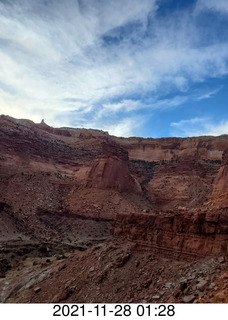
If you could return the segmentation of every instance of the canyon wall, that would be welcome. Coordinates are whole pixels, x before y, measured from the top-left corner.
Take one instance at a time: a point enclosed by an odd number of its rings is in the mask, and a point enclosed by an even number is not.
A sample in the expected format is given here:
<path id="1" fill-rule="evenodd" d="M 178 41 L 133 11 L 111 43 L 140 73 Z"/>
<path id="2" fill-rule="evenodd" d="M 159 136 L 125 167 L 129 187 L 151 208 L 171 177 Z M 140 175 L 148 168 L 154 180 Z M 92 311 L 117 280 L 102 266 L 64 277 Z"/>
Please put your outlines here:
<path id="1" fill-rule="evenodd" d="M 228 194 L 226 184 L 226 167 L 224 164 L 223 156 L 228 144 L 228 135 L 217 137 L 173 138 L 152 139 L 132 138 L 113 138 L 128 151 L 131 165 L 132 174 L 136 177 L 155 208 L 162 210 L 171 209 L 177 209 L 179 205 L 189 209 L 193 208 L 210 207 L 218 208 L 227 206 L 227 198 Z M 217 201 L 218 195 L 221 201 Z"/>
<path id="2" fill-rule="evenodd" d="M 0 165 L 0 201 L 9 205 L 16 212 L 23 213 L 27 217 L 36 216 L 36 212 L 45 212 L 78 215 L 95 218 L 113 219 L 119 211 L 124 212 L 138 212 L 149 206 L 149 202 L 141 192 L 140 184 L 131 174 L 129 170 L 129 160 L 127 151 L 110 138 L 107 133 L 97 130 L 62 128 L 57 129 L 50 127 L 43 122 L 36 124 L 28 120 L 19 120 L 6 116 L 1 116 L 0 123 L 0 140 L 1 146 Z"/>
<path id="3" fill-rule="evenodd" d="M 219 207 L 226 206 L 228 205 L 228 149 L 226 149 L 223 154 L 222 163 L 218 173 L 214 181 L 213 186 L 213 190 L 211 196 L 211 202 Z"/>
<path id="4" fill-rule="evenodd" d="M 149 211 L 158 210 L 176 209 L 180 206 L 188 209 L 206 207 L 218 208 L 227 206 L 227 156 L 228 136 L 212 137 L 152 139 L 134 138 L 120 138 L 109 136 L 106 131 L 65 128 L 52 128 L 43 121 L 38 125 L 28 120 L 19 120 L 1 115 L 0 124 L 1 154 L 0 158 L 1 200 L 9 204 L 16 210 L 22 210 L 35 213 L 38 208 L 49 209 L 53 211 L 71 212 L 88 216 L 114 217 L 119 212 L 137 213 L 145 210 Z M 107 201 L 103 202 L 103 196 Z"/>
<path id="5" fill-rule="evenodd" d="M 120 138 L 109 136 L 107 132 L 96 130 L 61 128 L 56 129 L 46 125 L 43 120 L 39 125 L 27 120 L 18 120 L 5 116 L 0 116 L 0 202 L 10 207 L 17 219 L 23 220 L 34 233 L 42 223 L 41 218 L 43 214 L 54 216 L 71 216 L 115 221 L 115 236 L 124 236 L 142 245 L 150 246 L 154 251 L 177 257 L 191 257 L 219 254 L 227 254 L 227 232 L 228 182 L 228 136 L 212 137 L 154 139 L 132 138 Z"/>
<path id="6" fill-rule="evenodd" d="M 208 136 L 204 137 L 180 138 L 163 138 L 159 139 L 145 138 L 147 139 L 139 138 L 113 138 L 128 151 L 130 160 L 158 161 L 165 160 L 163 161 L 177 160 L 181 158 L 185 159 L 214 160 L 222 160 L 222 156 L 224 151 L 227 147 L 228 141 L 228 135 L 224 135 L 217 137 L 212 137 Z"/>
<path id="7" fill-rule="evenodd" d="M 165 257 L 180 260 L 193 260 L 197 258 L 202 258 L 206 256 L 215 256 L 228 255 L 228 210 L 220 212 L 169 212 L 161 214 L 157 213 L 149 214 L 118 215 L 114 228 L 114 233 L 116 237 L 121 237 L 134 242 L 138 245 L 138 249 L 148 250 L 155 255 L 159 255 Z"/>

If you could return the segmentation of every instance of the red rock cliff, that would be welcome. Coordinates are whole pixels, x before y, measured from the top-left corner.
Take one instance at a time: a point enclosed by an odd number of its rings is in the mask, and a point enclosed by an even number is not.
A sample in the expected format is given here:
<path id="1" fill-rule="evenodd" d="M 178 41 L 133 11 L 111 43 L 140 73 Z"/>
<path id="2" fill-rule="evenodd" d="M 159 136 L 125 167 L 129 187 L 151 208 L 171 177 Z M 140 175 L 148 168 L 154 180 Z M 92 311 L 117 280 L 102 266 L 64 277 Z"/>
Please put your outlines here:
<path id="1" fill-rule="evenodd" d="M 226 149 L 223 155 L 222 164 L 216 177 L 213 185 L 213 189 L 211 197 L 212 204 L 215 206 L 220 207 L 228 207 L 228 149 Z"/>
<path id="2" fill-rule="evenodd" d="M 154 254 L 176 259 L 182 259 L 191 260 L 197 258 L 201 258 L 205 256 L 219 256 L 228 254 L 228 211 L 219 212 L 188 212 L 172 212 L 160 214 L 159 213 L 149 214 L 118 215 L 114 229 L 115 236 L 126 238 L 138 244 L 139 248 L 147 248 Z"/>
<path id="3" fill-rule="evenodd" d="M 115 138 L 116 141 L 123 146 L 128 151 L 130 160 L 158 161 L 164 160 L 168 161 L 173 160 L 177 160 L 183 158 L 187 159 L 212 160 L 221 160 L 224 151 L 227 147 L 228 143 L 228 135 L 224 135 L 219 137 L 212 137 L 208 136 L 204 137 L 182 138 L 167 138 L 155 139 L 149 138 L 145 139 L 141 138 Z"/>
<path id="4" fill-rule="evenodd" d="M 88 176 L 87 187 L 93 187 L 103 189 L 112 188 L 110 189 L 115 189 L 121 192 L 140 192 L 141 190 L 139 183 L 131 176 L 129 169 L 129 161 L 127 152 L 122 148 L 115 143 L 111 141 L 108 143 L 103 144 L 103 157 L 94 160 L 93 164 Z"/>

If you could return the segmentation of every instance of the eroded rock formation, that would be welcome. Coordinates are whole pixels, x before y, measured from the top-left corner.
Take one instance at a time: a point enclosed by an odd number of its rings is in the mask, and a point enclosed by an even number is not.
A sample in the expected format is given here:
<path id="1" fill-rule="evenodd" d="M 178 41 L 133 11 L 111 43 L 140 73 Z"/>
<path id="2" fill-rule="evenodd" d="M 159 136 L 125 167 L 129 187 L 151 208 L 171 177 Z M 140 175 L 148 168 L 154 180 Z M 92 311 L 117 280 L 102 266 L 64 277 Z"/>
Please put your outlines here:
<path id="1" fill-rule="evenodd" d="M 93 187 L 101 189 L 114 189 L 120 192 L 140 192 L 141 188 L 137 180 L 132 177 L 129 170 L 129 160 L 127 151 L 110 140 L 109 144 L 103 144 L 103 157 L 94 160 L 92 167 L 88 175 L 87 182 L 87 187 Z"/>

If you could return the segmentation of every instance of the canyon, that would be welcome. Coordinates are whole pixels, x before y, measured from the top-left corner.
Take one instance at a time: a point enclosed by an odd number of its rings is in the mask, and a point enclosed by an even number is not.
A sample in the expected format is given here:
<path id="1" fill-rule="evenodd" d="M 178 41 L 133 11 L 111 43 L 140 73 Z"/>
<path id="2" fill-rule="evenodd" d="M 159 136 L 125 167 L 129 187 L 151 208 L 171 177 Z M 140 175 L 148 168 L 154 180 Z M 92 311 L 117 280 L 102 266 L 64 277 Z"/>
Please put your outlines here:
<path id="1" fill-rule="evenodd" d="M 0 302 L 7 302 L 151 302 L 228 302 L 228 136 L 180 138 L 119 138 L 99 130 L 49 127 L 43 120 L 37 125 L 33 121 L 1 115 L 0 123 Z"/>

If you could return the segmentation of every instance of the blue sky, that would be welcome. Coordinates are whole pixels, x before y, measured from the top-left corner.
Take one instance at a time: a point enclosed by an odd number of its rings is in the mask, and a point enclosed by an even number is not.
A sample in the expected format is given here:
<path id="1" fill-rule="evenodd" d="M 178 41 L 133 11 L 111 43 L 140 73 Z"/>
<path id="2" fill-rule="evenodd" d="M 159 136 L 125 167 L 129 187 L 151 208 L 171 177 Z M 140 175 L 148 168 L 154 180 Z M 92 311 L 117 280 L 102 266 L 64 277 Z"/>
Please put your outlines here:
<path id="1" fill-rule="evenodd" d="M 39 123 L 43 118 L 47 124 L 59 127 L 65 126 L 101 129 L 118 136 L 168 137 L 173 136 L 185 137 L 190 136 L 228 134 L 228 0 L 222 0 L 48 0 L 0 0 L 0 114 L 6 114 L 18 118 L 27 118 Z"/>

